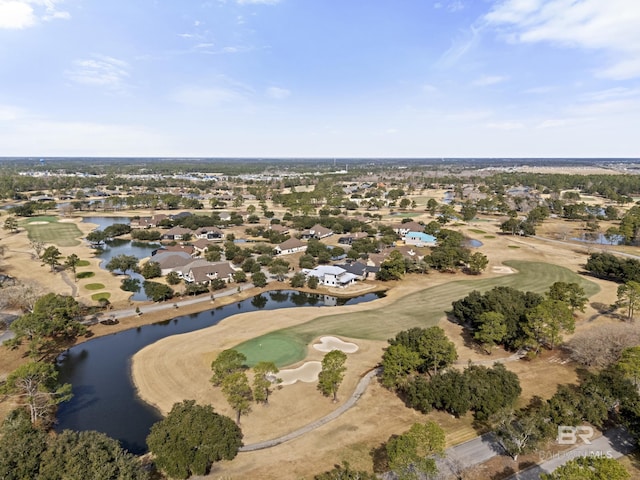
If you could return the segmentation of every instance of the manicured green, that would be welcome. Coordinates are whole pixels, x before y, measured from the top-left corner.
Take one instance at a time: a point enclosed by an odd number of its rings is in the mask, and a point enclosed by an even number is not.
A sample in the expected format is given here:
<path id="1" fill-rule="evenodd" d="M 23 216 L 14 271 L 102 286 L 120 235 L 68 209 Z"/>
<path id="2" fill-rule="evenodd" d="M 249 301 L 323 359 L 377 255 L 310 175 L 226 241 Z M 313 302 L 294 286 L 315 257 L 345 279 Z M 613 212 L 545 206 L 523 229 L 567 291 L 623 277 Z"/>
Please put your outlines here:
<path id="1" fill-rule="evenodd" d="M 497 238 L 493 235 L 486 235 L 482 238 L 489 239 L 494 239 Z"/>
<path id="2" fill-rule="evenodd" d="M 400 331 L 415 327 L 427 327 L 435 325 L 452 307 L 452 302 L 466 296 L 473 290 L 484 292 L 496 286 L 509 286 L 516 289 L 541 293 L 547 290 L 554 282 L 561 281 L 569 283 L 574 282 L 582 286 L 587 296 L 591 296 L 599 291 L 599 287 L 594 283 L 563 267 L 545 263 L 517 261 L 504 262 L 519 273 L 490 278 L 462 279 L 429 288 L 402 298 L 390 305 L 376 309 L 376 302 L 369 303 L 371 310 L 346 314 L 339 314 L 323 316 L 299 325 L 269 333 L 242 343 L 233 348 L 247 356 L 247 363 L 250 367 L 259 361 L 272 361 L 281 367 L 306 358 L 307 346 L 313 339 L 323 335 L 333 335 L 372 340 L 387 340 Z"/>
<path id="3" fill-rule="evenodd" d="M 82 233 L 74 223 L 59 223 L 55 217 L 47 216 L 36 217 L 30 218 L 23 224 L 28 232 L 28 236 L 30 240 L 42 242 L 48 244 L 54 244 L 61 247 L 75 246 L 80 244 L 79 238 L 82 236 Z M 45 224 L 35 224 L 32 222 L 49 222 Z"/>
<path id="4" fill-rule="evenodd" d="M 94 276 L 95 276 L 95 272 L 90 271 L 87 271 L 83 272 L 79 272 L 77 275 L 77 279 L 83 279 L 90 278 Z"/>
<path id="5" fill-rule="evenodd" d="M 478 229 L 469 229 L 470 232 L 478 234 L 485 234 L 486 232 L 482 230 Z"/>
<path id="6" fill-rule="evenodd" d="M 105 285 L 101 283 L 93 283 L 85 285 L 85 288 L 89 290 L 97 290 L 104 289 L 105 287 Z"/>
<path id="7" fill-rule="evenodd" d="M 279 366 L 289 365 L 305 357 L 307 350 L 307 344 L 301 338 L 296 335 L 290 335 L 281 330 L 259 337 L 259 342 L 253 339 L 243 343 L 233 348 L 247 357 L 246 365 L 253 366 L 262 361 L 270 361 Z"/>
<path id="8" fill-rule="evenodd" d="M 87 260 L 81 260 L 77 263 L 76 267 L 85 267 L 90 265 L 90 262 Z"/>
<path id="9" fill-rule="evenodd" d="M 508 248 L 513 249 L 518 249 L 522 247 L 519 246 L 509 245 Z"/>
<path id="10" fill-rule="evenodd" d="M 107 300 L 110 298 L 111 294 L 108 292 L 102 292 L 94 294 L 90 297 L 95 301 L 99 301 L 103 299 Z"/>

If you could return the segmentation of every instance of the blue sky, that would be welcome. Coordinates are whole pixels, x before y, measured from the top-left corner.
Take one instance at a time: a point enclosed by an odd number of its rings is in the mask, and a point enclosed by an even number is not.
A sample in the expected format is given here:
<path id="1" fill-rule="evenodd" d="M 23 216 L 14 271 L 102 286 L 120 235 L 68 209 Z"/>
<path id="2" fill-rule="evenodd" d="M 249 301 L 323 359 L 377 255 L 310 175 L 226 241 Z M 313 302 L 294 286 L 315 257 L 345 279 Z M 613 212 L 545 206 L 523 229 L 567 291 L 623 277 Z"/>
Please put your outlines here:
<path id="1" fill-rule="evenodd" d="M 388 157 L 640 157 L 640 0 L 33 0 L 0 0 L 0 156 L 81 156 Z"/>

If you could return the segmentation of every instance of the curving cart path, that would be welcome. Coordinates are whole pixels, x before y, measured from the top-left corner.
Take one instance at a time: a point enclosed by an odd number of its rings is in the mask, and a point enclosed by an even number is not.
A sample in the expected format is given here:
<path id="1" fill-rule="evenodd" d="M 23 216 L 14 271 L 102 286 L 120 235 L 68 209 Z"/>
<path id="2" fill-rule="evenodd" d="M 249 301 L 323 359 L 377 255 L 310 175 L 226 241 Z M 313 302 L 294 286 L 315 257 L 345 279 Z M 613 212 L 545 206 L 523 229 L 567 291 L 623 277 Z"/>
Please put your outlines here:
<path id="1" fill-rule="evenodd" d="M 347 401 L 335 410 L 323 417 L 294 431 L 282 436 L 269 440 L 243 446 L 238 450 L 241 452 L 247 452 L 260 450 L 270 448 L 294 439 L 320 427 L 332 421 L 354 406 L 364 393 L 374 376 L 378 375 L 383 370 L 379 367 L 372 370 L 362 377 L 352 394 Z"/>

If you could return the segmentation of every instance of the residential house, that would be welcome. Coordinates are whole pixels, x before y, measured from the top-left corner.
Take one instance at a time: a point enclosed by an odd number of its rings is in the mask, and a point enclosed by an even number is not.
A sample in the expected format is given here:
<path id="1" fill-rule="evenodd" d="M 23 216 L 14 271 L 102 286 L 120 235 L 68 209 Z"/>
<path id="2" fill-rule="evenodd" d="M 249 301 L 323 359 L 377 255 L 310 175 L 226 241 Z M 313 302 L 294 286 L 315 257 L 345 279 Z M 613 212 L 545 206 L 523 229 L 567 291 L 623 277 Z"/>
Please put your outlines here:
<path id="1" fill-rule="evenodd" d="M 197 229 L 194 236 L 198 239 L 204 239 L 212 241 L 224 241 L 224 232 L 216 227 L 202 227 Z"/>
<path id="2" fill-rule="evenodd" d="M 411 245 L 420 247 L 427 246 L 434 246 L 436 243 L 436 237 L 419 231 L 411 231 L 404 235 L 402 239 L 406 245 Z"/>
<path id="3" fill-rule="evenodd" d="M 368 236 L 367 232 L 356 232 L 343 236 L 342 236 L 338 239 L 338 243 L 340 244 L 347 245 L 352 245 L 352 243 L 356 240 L 364 238 L 367 238 Z"/>
<path id="4" fill-rule="evenodd" d="M 232 268 L 229 262 L 207 262 L 207 264 L 200 265 L 191 267 L 183 270 L 182 278 L 188 283 L 209 284 L 212 280 L 219 279 L 223 280 L 228 283 L 233 282 L 233 275 L 236 270 Z"/>
<path id="5" fill-rule="evenodd" d="M 199 239 L 191 243 L 194 248 L 196 253 L 199 254 L 204 254 L 212 243 L 208 240 L 207 239 L 199 238 Z"/>
<path id="6" fill-rule="evenodd" d="M 172 271 L 176 268 L 186 265 L 192 262 L 193 258 L 188 253 L 184 252 L 162 252 L 164 253 L 159 253 L 153 256 L 153 261 L 158 263 L 160 266 L 162 275 L 165 275 Z"/>
<path id="7" fill-rule="evenodd" d="M 162 239 L 167 240 L 183 240 L 187 236 L 193 236 L 194 232 L 193 230 L 186 228 L 177 226 L 163 232 Z"/>
<path id="8" fill-rule="evenodd" d="M 357 278 L 354 274 L 348 272 L 344 269 L 336 266 L 321 265 L 313 269 L 302 269 L 302 271 L 307 277 L 312 276 L 317 277 L 321 285 L 343 288 L 356 282 Z"/>
<path id="9" fill-rule="evenodd" d="M 378 267 L 369 266 L 362 262 L 356 260 L 356 262 L 337 264 L 335 266 L 343 269 L 349 273 L 355 275 L 358 280 L 364 280 L 374 275 L 379 271 Z"/>
<path id="10" fill-rule="evenodd" d="M 331 229 L 326 228 L 319 224 L 317 224 L 309 229 L 301 232 L 301 237 L 304 239 L 320 239 L 325 238 L 330 236 L 334 233 Z"/>
<path id="11" fill-rule="evenodd" d="M 403 237 L 408 233 L 413 231 L 414 232 L 420 232 L 424 231 L 425 226 L 416 222 L 411 221 L 405 223 L 397 224 L 392 227 L 395 233 Z"/>
<path id="12" fill-rule="evenodd" d="M 280 255 L 295 254 L 293 253 L 303 252 L 307 250 L 307 244 L 298 239 L 294 238 L 290 238 L 282 243 L 275 247 L 276 254 Z"/>
<path id="13" fill-rule="evenodd" d="M 156 250 L 152 251 L 152 256 L 162 253 L 169 252 L 183 252 L 188 253 L 191 257 L 196 253 L 195 248 L 191 245 L 168 245 L 160 248 Z"/>

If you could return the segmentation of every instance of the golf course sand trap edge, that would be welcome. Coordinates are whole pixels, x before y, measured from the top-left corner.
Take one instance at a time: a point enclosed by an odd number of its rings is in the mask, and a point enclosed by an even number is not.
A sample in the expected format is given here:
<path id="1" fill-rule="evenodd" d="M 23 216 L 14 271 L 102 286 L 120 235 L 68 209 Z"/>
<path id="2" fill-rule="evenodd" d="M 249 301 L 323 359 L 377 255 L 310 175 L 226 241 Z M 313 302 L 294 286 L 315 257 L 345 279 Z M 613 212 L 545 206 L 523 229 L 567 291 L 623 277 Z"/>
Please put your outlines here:
<path id="1" fill-rule="evenodd" d="M 32 221 L 34 222 L 29 222 L 29 225 L 45 225 L 51 223 L 47 221 Z"/>
<path id="2" fill-rule="evenodd" d="M 324 336 L 319 339 L 319 343 L 313 344 L 313 348 L 318 351 L 323 352 L 329 352 L 333 350 L 339 350 L 345 353 L 355 353 L 359 348 L 357 344 L 343 341 L 337 337 L 329 336 Z"/>
<path id="3" fill-rule="evenodd" d="M 492 269 L 493 273 L 510 274 L 516 273 L 515 272 L 512 268 L 505 266 L 494 266 Z"/>
<path id="4" fill-rule="evenodd" d="M 321 362 L 317 361 L 309 361 L 294 369 L 288 369 L 280 370 L 276 376 L 282 380 L 281 385 L 291 385 L 299 381 L 309 383 L 317 380 L 319 374 L 322 369 Z"/>

